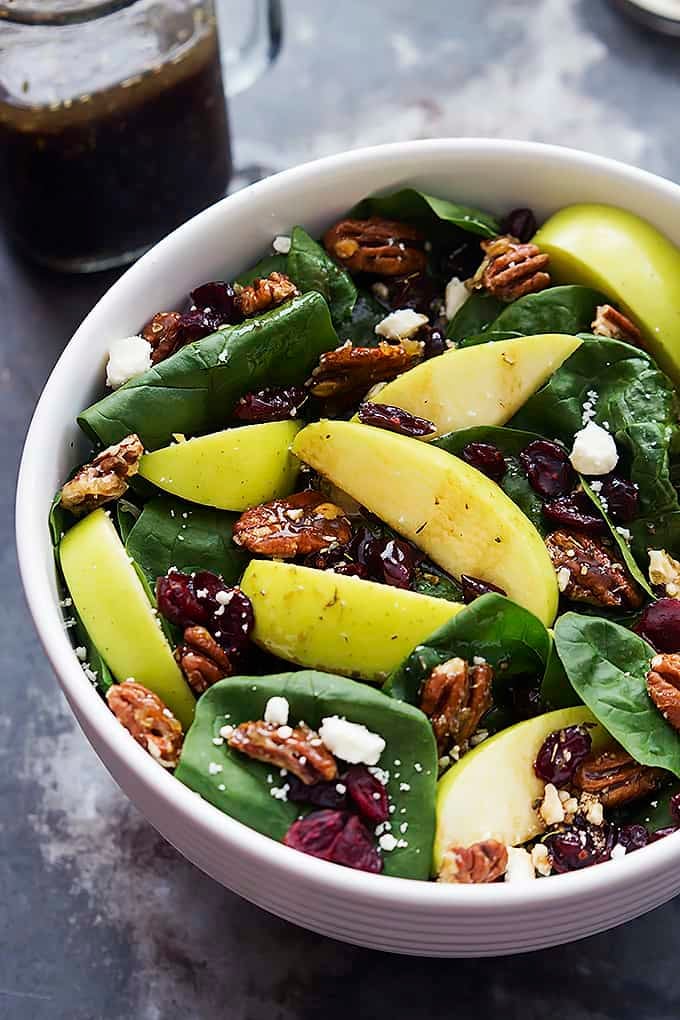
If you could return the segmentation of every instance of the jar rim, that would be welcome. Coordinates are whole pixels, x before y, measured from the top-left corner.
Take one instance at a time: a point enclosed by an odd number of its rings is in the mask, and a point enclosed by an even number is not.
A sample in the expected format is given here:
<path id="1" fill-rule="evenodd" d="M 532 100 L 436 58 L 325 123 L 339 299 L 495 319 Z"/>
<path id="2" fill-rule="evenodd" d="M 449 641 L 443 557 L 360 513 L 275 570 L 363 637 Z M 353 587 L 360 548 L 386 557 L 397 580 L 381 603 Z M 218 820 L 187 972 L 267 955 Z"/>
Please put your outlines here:
<path id="1" fill-rule="evenodd" d="M 89 21 L 103 17 L 134 4 L 138 0 L 4 0 L 0 5 L 0 21 L 21 24 L 47 26 L 52 25 L 57 26 Z"/>

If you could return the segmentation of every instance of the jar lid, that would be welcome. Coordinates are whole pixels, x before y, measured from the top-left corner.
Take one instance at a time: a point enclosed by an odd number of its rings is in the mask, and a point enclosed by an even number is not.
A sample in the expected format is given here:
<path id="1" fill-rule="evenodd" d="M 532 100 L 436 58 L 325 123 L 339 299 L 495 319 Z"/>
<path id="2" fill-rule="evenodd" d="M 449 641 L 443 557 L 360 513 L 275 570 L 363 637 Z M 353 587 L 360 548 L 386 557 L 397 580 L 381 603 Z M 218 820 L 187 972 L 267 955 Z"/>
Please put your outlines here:
<path id="1" fill-rule="evenodd" d="M 615 4 L 625 13 L 647 27 L 667 35 L 680 36 L 680 0 L 614 0 Z"/>
<path id="2" fill-rule="evenodd" d="M 62 25 L 92 20 L 105 16 L 118 10 L 132 5 L 137 0 L 4 0 L 0 2 L 0 19 L 15 23 L 45 25 Z"/>

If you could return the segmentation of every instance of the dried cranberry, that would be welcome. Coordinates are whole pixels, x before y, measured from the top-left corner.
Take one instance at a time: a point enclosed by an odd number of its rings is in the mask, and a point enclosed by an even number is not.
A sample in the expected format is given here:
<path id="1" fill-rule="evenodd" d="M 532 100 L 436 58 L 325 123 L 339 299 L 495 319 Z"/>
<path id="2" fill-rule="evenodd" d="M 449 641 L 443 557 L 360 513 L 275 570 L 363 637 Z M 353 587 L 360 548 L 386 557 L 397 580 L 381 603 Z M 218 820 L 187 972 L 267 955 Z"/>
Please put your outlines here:
<path id="1" fill-rule="evenodd" d="M 356 809 L 362 817 L 373 824 L 377 824 L 389 820 L 389 807 L 387 791 L 381 782 L 369 772 L 368 768 L 362 765 L 357 765 L 349 768 L 342 780 L 347 789 L 347 794 Z"/>
<path id="2" fill-rule="evenodd" d="M 177 346 L 180 347 L 200 339 L 215 332 L 222 323 L 219 314 L 208 310 L 194 309 L 182 315 L 178 325 L 177 334 Z"/>
<path id="3" fill-rule="evenodd" d="M 215 638 L 228 653 L 237 653 L 243 650 L 248 643 L 254 626 L 254 613 L 251 601 L 238 587 L 223 589 L 225 594 L 225 600 L 219 604 L 212 617 L 212 632 Z"/>
<path id="4" fill-rule="evenodd" d="M 680 831 L 680 827 L 674 825 L 661 828 L 649 834 L 649 842 L 652 843 Z"/>
<path id="5" fill-rule="evenodd" d="M 380 558 L 384 583 L 402 589 L 410 589 L 415 568 L 422 557 L 420 553 L 407 542 L 396 539 L 388 539 L 380 553 Z"/>
<path id="6" fill-rule="evenodd" d="M 330 859 L 335 863 L 358 870 L 374 873 L 381 873 L 383 865 L 382 858 L 378 851 L 373 834 L 366 827 L 359 817 L 351 816 L 342 831 L 333 844 Z"/>
<path id="7" fill-rule="evenodd" d="M 465 445 L 461 452 L 462 459 L 488 477 L 497 482 L 503 477 L 507 469 L 506 461 L 501 451 L 494 444 L 473 441 Z"/>
<path id="8" fill-rule="evenodd" d="M 490 582 L 468 575 L 462 574 L 460 580 L 464 602 L 468 604 L 482 595 L 488 593 L 497 593 L 501 595 L 507 595 L 506 591 Z"/>
<path id="9" fill-rule="evenodd" d="M 672 819 L 678 825 L 680 825 L 680 792 L 677 792 L 670 797 L 669 802 L 669 808 Z"/>
<path id="10" fill-rule="evenodd" d="M 605 501 L 610 514 L 616 521 L 626 523 L 635 518 L 639 511 L 639 494 L 637 485 L 631 481 L 611 475 L 603 479 L 600 494 Z"/>
<path id="11" fill-rule="evenodd" d="M 206 626 L 226 652 L 237 653 L 247 644 L 254 625 L 254 616 L 251 602 L 240 589 L 226 586 L 222 578 L 210 571 L 199 571 L 191 575 L 172 570 L 168 575 L 157 579 L 156 594 L 159 611 L 172 623 L 183 629 L 192 625 Z"/>
<path id="12" fill-rule="evenodd" d="M 547 499 L 566 494 L 572 490 L 577 480 L 565 449 L 552 441 L 542 439 L 538 439 L 529 443 L 520 454 L 520 461 L 526 473 L 531 486 L 542 498 Z"/>
<path id="13" fill-rule="evenodd" d="M 592 743 L 591 736 L 582 725 L 573 725 L 553 732 L 546 738 L 538 753 L 533 767 L 537 776 L 547 782 L 560 786 L 571 780 L 577 768 L 590 752 Z"/>
<path id="14" fill-rule="evenodd" d="M 511 235 L 524 243 L 528 242 L 536 232 L 537 224 L 535 216 L 533 212 L 530 208 L 518 208 L 513 210 L 502 220 L 500 229 L 502 234 L 507 234 Z"/>
<path id="15" fill-rule="evenodd" d="M 680 652 L 680 600 L 672 598 L 662 598 L 648 606 L 642 614 L 635 628 L 636 632 L 645 639 L 659 652 L 665 653 Z"/>
<path id="16" fill-rule="evenodd" d="M 210 610 L 195 597 L 191 576 L 177 571 L 173 571 L 165 576 L 158 578 L 156 584 L 156 598 L 159 611 L 167 620 L 183 629 L 192 625 L 206 625 L 210 618 Z"/>
<path id="17" fill-rule="evenodd" d="M 649 833 L 645 826 L 640 824 L 629 824 L 621 827 L 618 832 L 617 839 L 617 843 L 621 844 L 625 848 L 627 853 L 631 853 L 647 845 L 650 839 Z"/>
<path id="18" fill-rule="evenodd" d="M 311 784 L 305 784 L 297 777 L 289 773 L 285 780 L 289 787 L 287 795 L 289 801 L 297 803 L 308 803 L 320 808 L 339 810 L 345 810 L 347 805 L 347 796 L 345 792 L 339 792 L 338 787 L 342 780 L 322 781 Z"/>
<path id="19" fill-rule="evenodd" d="M 425 325 L 417 332 L 417 339 L 422 341 L 424 345 L 423 350 L 423 355 L 426 360 L 436 357 L 444 353 L 449 349 L 449 345 L 443 329 L 436 327 Z"/>
<path id="20" fill-rule="evenodd" d="M 543 503 L 542 513 L 550 522 L 590 534 L 601 534 L 607 531 L 606 523 L 595 506 L 585 492 L 580 490 L 565 496 L 561 496 Z"/>
<path id="21" fill-rule="evenodd" d="M 407 275 L 395 277 L 384 281 L 388 289 L 388 304 L 391 309 L 412 309 L 424 315 L 430 316 L 435 301 L 441 297 L 441 287 L 434 278 L 424 273 L 412 273 Z"/>
<path id="22" fill-rule="evenodd" d="M 358 415 L 360 422 L 413 438 L 420 438 L 433 435 L 436 431 L 436 427 L 431 421 L 415 416 L 400 408 L 390 405 L 366 402 L 360 405 Z"/>
<path id="23" fill-rule="evenodd" d="M 345 811 L 329 810 L 321 810 L 312 813 L 292 823 L 285 835 L 283 842 L 287 845 L 303 852 L 330 861 L 335 841 L 342 832 L 350 816 Z"/>
<path id="24" fill-rule="evenodd" d="M 213 314 L 219 317 L 221 324 L 234 324 L 242 321 L 243 317 L 235 303 L 235 292 L 232 285 L 224 281 L 213 281 L 202 284 L 191 292 L 191 300 L 196 309 Z"/>
<path id="25" fill-rule="evenodd" d="M 617 840 L 617 828 L 608 823 L 598 826 L 590 824 L 582 816 L 577 815 L 571 824 L 557 831 L 549 833 L 543 840 L 548 849 L 553 870 L 559 873 L 582 869 L 610 858 L 611 851 Z"/>
<path id="26" fill-rule="evenodd" d="M 238 420 L 255 423 L 261 423 L 285 420 L 297 417 L 299 410 L 309 396 L 304 389 L 300 387 L 276 388 L 272 386 L 256 392 L 249 392 L 239 399 L 232 413 L 232 417 Z"/>

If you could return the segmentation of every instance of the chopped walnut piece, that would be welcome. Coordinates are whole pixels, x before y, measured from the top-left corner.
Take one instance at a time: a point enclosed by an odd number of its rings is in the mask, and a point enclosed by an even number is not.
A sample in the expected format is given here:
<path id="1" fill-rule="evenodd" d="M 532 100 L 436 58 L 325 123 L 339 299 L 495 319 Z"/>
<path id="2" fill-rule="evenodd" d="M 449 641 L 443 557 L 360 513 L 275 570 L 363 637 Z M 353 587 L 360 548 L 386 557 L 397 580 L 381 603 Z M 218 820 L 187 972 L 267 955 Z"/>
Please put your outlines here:
<path id="1" fill-rule="evenodd" d="M 642 603 L 642 595 L 623 564 L 615 558 L 613 549 L 597 539 L 584 533 L 558 530 L 549 534 L 545 540 L 548 551 L 558 575 L 560 589 L 564 596 L 571 600 L 584 602 L 595 606 L 638 608 Z"/>
<path id="2" fill-rule="evenodd" d="M 294 728 L 287 726 L 278 726 L 261 720 L 245 722 L 236 727 L 228 738 L 229 746 L 254 759 L 286 769 L 307 785 L 337 779 L 338 771 L 336 760 L 323 743 L 317 733 L 303 723 Z"/>
<path id="3" fill-rule="evenodd" d="M 351 273 L 365 272 L 383 276 L 393 276 L 423 272 L 427 263 L 427 256 L 424 249 L 425 236 L 417 228 L 409 224 L 374 216 L 367 219 L 341 219 L 324 234 L 323 243 L 329 254 L 339 262 Z"/>
<path id="4" fill-rule="evenodd" d="M 680 598 L 680 563 L 664 550 L 654 549 L 648 549 L 649 563 L 648 575 L 651 584 L 657 586 L 663 586 L 667 595 L 672 598 Z"/>
<path id="5" fill-rule="evenodd" d="M 494 839 L 489 839 L 473 844 L 469 847 L 452 846 L 444 853 L 438 877 L 439 882 L 463 884 L 477 884 L 494 882 L 506 872 L 508 861 L 508 853 L 505 845 Z"/>
<path id="6" fill-rule="evenodd" d="M 591 324 L 592 334 L 623 341 L 636 346 L 642 346 L 642 335 L 638 327 L 624 314 L 609 304 L 597 305 L 595 318 Z"/>
<path id="7" fill-rule="evenodd" d="M 351 524 L 340 507 L 330 502 L 320 493 L 309 490 L 256 506 L 244 512 L 233 526 L 233 539 L 235 543 L 258 555 L 285 558 L 319 552 L 336 544 L 345 544 L 350 540 L 352 533 Z"/>
<path id="8" fill-rule="evenodd" d="M 423 345 L 417 340 L 405 339 L 396 344 L 381 341 L 377 347 L 354 347 L 350 341 L 335 350 L 322 355 L 319 364 L 313 371 L 311 379 L 306 384 L 314 396 L 322 399 L 353 396 L 362 397 L 375 384 L 388 381 L 417 364 L 423 358 Z"/>
<path id="9" fill-rule="evenodd" d="M 137 434 L 131 434 L 120 442 L 107 448 L 100 453 L 89 463 L 80 468 L 73 478 L 61 488 L 61 505 L 75 515 L 85 514 L 102 505 L 121 497 L 128 489 L 128 480 L 137 473 L 143 452 L 143 446 Z"/>
<path id="10" fill-rule="evenodd" d="M 573 786 L 584 793 L 596 795 L 604 808 L 613 808 L 653 792 L 660 784 L 665 774 L 663 770 L 638 764 L 623 748 L 591 754 L 577 768 L 573 778 Z"/>
<path id="11" fill-rule="evenodd" d="M 145 750 L 165 768 L 175 768 L 178 763 L 183 741 L 182 726 L 157 695 L 134 680 L 128 679 L 122 683 L 113 685 L 106 694 L 106 700 L 111 710 L 119 721 Z"/>
<path id="12" fill-rule="evenodd" d="M 550 259 L 549 255 L 541 252 L 535 244 L 518 242 L 516 238 L 507 235 L 480 242 L 485 256 L 476 273 L 467 285 L 472 290 L 484 289 L 500 300 L 510 302 L 528 294 L 540 291 L 550 286 L 551 278 L 546 270 Z"/>
<path id="13" fill-rule="evenodd" d="M 673 728 L 680 731 L 680 654 L 675 653 L 654 656 L 651 662 L 651 667 L 646 677 L 647 689 L 650 697 L 656 707 Z"/>
<path id="14" fill-rule="evenodd" d="M 252 284 L 241 287 L 236 294 L 234 301 L 235 307 L 245 317 L 256 315 L 278 306 L 290 299 L 299 295 L 299 291 L 291 279 L 283 273 L 273 272 L 266 277 L 253 279 Z"/>
<path id="15" fill-rule="evenodd" d="M 174 655 L 187 681 L 197 695 L 202 694 L 206 689 L 222 679 L 231 675 L 233 670 L 229 657 L 206 628 L 199 626 L 186 627 L 183 634 L 184 643 L 175 650 Z"/>
<path id="16" fill-rule="evenodd" d="M 492 706 L 491 688 L 495 671 L 487 663 L 469 666 L 465 660 L 455 657 L 436 667 L 424 683 L 421 694 L 420 705 L 422 711 L 430 718 L 440 756 L 448 752 L 452 747 L 457 746 L 461 754 L 476 731 L 481 719 Z"/>
<path id="17" fill-rule="evenodd" d="M 178 332 L 182 316 L 179 311 L 158 312 L 144 327 L 142 335 L 152 347 L 151 361 L 154 365 L 164 360 L 176 352 L 178 344 Z"/>

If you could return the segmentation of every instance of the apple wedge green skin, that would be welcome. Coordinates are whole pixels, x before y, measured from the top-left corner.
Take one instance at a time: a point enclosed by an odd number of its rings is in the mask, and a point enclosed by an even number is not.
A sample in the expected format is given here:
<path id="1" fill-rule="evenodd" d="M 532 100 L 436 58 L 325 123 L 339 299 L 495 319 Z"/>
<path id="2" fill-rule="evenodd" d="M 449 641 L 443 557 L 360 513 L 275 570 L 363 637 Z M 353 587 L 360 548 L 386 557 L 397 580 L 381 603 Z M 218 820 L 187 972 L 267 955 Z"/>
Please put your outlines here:
<path id="1" fill-rule="evenodd" d="M 550 271 L 554 282 L 580 284 L 603 291 L 631 317 L 643 333 L 645 347 L 663 369 L 676 383 L 680 383 L 680 307 L 676 295 L 680 271 L 680 249 L 648 222 L 626 210 L 603 204 L 577 204 L 562 209 L 547 220 L 534 237 L 534 242 L 550 256 Z"/>
<path id="2" fill-rule="evenodd" d="M 438 435 L 474 425 L 503 426 L 583 342 L 576 337 L 560 334 L 543 334 L 509 339 L 450 351 L 435 359 L 431 359 L 406 372 L 380 390 L 374 401 L 398 407 L 434 422 Z"/>
<path id="3" fill-rule="evenodd" d="M 378 683 L 382 682 L 420 642 L 464 607 L 459 604 L 353 577 L 276 561 L 252 560 L 241 579 L 241 589 L 252 601 L 255 617 L 254 642 L 270 653 L 298 665 Z"/>
<path id="4" fill-rule="evenodd" d="M 300 464 L 290 453 L 291 445 L 301 425 L 294 421 L 278 421 L 234 428 L 176 443 L 144 456 L 140 461 L 139 474 L 164 491 L 189 501 L 223 510 L 242 511 L 264 502 L 289 495 L 294 488 Z"/>
<path id="5" fill-rule="evenodd" d="M 483 742 L 463 756 L 459 762 L 449 769 L 438 783 L 436 810 L 437 817 L 434 850 L 434 873 L 438 874 L 444 852 L 451 846 L 468 846 L 485 839 L 495 839 L 507 846 L 518 846 L 540 834 L 545 828 L 534 804 L 542 799 L 545 783 L 534 773 L 534 762 L 542 744 L 550 733 L 571 725 L 588 724 L 594 751 L 602 750 L 613 743 L 612 739 L 583 705 L 551 712 L 514 725 Z"/>
<path id="6" fill-rule="evenodd" d="M 558 590 L 555 571 L 539 532 L 498 485 L 460 459 L 436 447 L 394 433 L 353 422 L 323 420 L 303 428 L 292 445 L 294 453 L 427 554 L 437 564 L 457 579 L 462 573 L 491 582 L 549 626 L 555 618 L 558 605 Z"/>
<path id="7" fill-rule="evenodd" d="M 69 593 L 91 639 L 118 682 L 132 678 L 157 694 L 186 730 L 194 718 L 195 699 L 177 664 L 144 588 L 107 512 L 99 509 L 85 517 L 66 533 L 59 546 L 59 559 Z"/>

